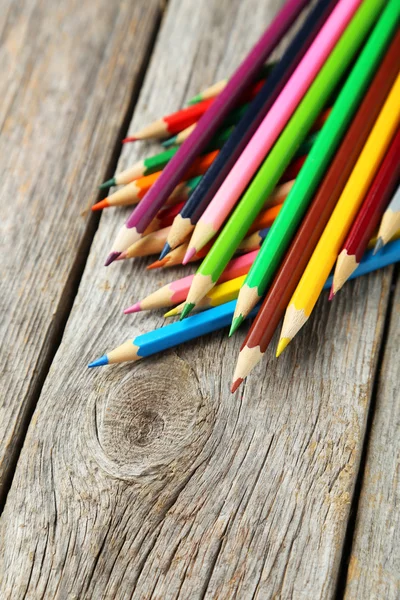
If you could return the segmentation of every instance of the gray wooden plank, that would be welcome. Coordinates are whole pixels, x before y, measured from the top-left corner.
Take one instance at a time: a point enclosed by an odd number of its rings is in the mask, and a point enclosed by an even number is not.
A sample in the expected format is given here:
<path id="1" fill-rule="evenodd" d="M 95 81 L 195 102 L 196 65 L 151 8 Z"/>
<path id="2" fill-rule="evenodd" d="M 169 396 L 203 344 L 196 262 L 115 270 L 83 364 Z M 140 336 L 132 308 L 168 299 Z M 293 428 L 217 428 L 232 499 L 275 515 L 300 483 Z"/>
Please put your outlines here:
<path id="1" fill-rule="evenodd" d="M 55 348 L 54 344 L 69 310 L 76 278 L 93 232 L 95 221 L 87 209 L 97 196 L 96 185 L 98 178 L 106 175 L 119 133 L 130 106 L 136 81 L 146 61 L 160 17 L 159 1 L 140 0 L 136 2 L 100 0 L 86 3 L 71 0 L 61 3 L 50 0 L 2 0 L 0 15 L 0 59 L 2 66 L 0 120 L 0 167 L 2 172 L 0 238 L 1 269 L 0 288 L 0 344 L 2 355 L 0 417 L 0 498 L 22 443 L 28 420 Z"/>
<path id="2" fill-rule="evenodd" d="M 126 211 L 108 211 L 102 216 L 70 318 L 32 420 L 0 524 L 2 538 L 10 540 L 2 554 L 2 596 L 112 598 L 331 598 L 334 593 L 350 506 L 363 443 L 369 400 L 383 327 L 391 277 L 391 269 L 350 283 L 331 304 L 324 295 L 312 321 L 279 361 L 273 359 L 273 348 L 238 395 L 230 396 L 229 384 L 245 330 L 229 341 L 224 331 L 136 365 L 123 365 L 89 373 L 85 362 L 130 337 L 163 324 L 162 313 L 122 316 L 122 308 L 185 271 L 145 272 L 143 260 L 102 268 L 102 263 Z M 231 0 L 171 0 L 131 126 L 132 130 L 182 103 L 183 99 L 230 72 L 260 33 L 279 3 Z M 149 152 L 150 144 L 123 148 L 120 169 Z"/>
<path id="3" fill-rule="evenodd" d="M 399 476 L 400 454 L 400 350 L 400 282 L 398 280 L 394 297 L 387 342 L 380 372 L 371 432 L 368 442 L 368 448 L 358 509 L 345 591 L 346 600 L 365 598 L 372 600 L 397 600 L 400 596 L 400 483 Z"/>

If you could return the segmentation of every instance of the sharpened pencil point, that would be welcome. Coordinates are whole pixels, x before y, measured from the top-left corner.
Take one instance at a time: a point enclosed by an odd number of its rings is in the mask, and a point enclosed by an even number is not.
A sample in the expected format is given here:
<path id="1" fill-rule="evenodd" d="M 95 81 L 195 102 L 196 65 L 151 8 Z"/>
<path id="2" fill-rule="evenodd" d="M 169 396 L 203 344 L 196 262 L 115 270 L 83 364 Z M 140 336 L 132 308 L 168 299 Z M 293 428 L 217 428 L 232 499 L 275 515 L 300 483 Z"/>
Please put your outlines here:
<path id="1" fill-rule="evenodd" d="M 138 140 L 139 139 L 134 136 L 130 136 L 132 137 L 127 137 L 122 140 L 122 142 L 123 144 L 133 142 Z"/>
<path id="2" fill-rule="evenodd" d="M 289 344 L 291 342 L 291 338 L 290 338 L 285 337 L 280 339 L 278 345 L 276 353 L 276 357 L 279 357 L 285 349 Z"/>
<path id="3" fill-rule="evenodd" d="M 181 321 L 188 316 L 195 306 L 195 304 L 193 303 L 186 303 L 182 310 L 182 312 L 180 316 L 180 319 Z"/>
<path id="4" fill-rule="evenodd" d="M 335 294 L 334 290 L 333 285 L 330 290 L 329 296 L 328 299 L 330 301 L 332 301 L 335 295 Z"/>
<path id="5" fill-rule="evenodd" d="M 106 355 L 101 356 L 101 357 L 90 363 L 89 362 L 88 368 L 92 368 L 97 367 L 104 366 L 108 365 L 108 360 L 107 355 Z"/>
<path id="6" fill-rule="evenodd" d="M 197 103 L 203 100 L 201 94 L 198 94 L 190 99 L 187 103 L 189 106 Z"/>
<path id="7" fill-rule="evenodd" d="M 196 249 L 194 248 L 189 248 L 186 253 L 183 259 L 182 264 L 185 265 L 196 255 Z"/>
<path id="8" fill-rule="evenodd" d="M 105 262 L 105 266 L 108 266 L 112 263 L 119 257 L 121 253 L 119 252 L 111 252 L 108 256 Z"/>
<path id="9" fill-rule="evenodd" d="M 168 261 L 167 257 L 166 257 L 162 260 L 158 260 L 152 263 L 145 268 L 148 270 L 150 270 L 159 268 L 164 266 Z"/>
<path id="10" fill-rule="evenodd" d="M 243 314 L 242 316 L 241 314 L 238 316 L 233 318 L 230 329 L 229 333 L 229 337 L 231 337 L 236 331 L 240 326 L 244 320 Z"/>
<path id="11" fill-rule="evenodd" d="M 141 311 L 141 309 L 140 302 L 138 302 L 133 305 L 129 307 L 124 310 L 124 314 L 131 314 L 136 313 Z"/>
<path id="12" fill-rule="evenodd" d="M 128 254 L 127 251 L 125 251 L 121 253 L 116 259 L 116 261 L 118 261 L 126 259 Z"/>
<path id="13" fill-rule="evenodd" d="M 178 136 L 174 136 L 172 137 L 167 139 L 162 142 L 161 143 L 162 146 L 166 148 L 167 148 L 174 145 L 176 141 L 176 137 Z"/>
<path id="14" fill-rule="evenodd" d="M 166 242 L 163 249 L 160 254 L 159 259 L 159 260 L 163 260 L 171 250 L 171 248 L 168 242 Z"/>
<path id="15" fill-rule="evenodd" d="M 115 178 L 112 178 L 99 185 L 99 189 L 101 190 L 110 188 L 111 187 L 116 185 L 116 183 Z"/>
<path id="16" fill-rule="evenodd" d="M 235 392 L 239 387 L 243 381 L 243 379 L 239 377 L 232 383 L 231 389 L 231 393 L 235 393 Z"/>
<path id="17" fill-rule="evenodd" d="M 373 251 L 373 255 L 377 254 L 377 252 L 381 250 L 384 245 L 384 242 L 382 238 L 380 237 L 379 236 L 375 244 L 375 246 Z"/>
<path id="18" fill-rule="evenodd" d="M 177 310 L 175 306 L 174 308 L 168 311 L 163 315 L 165 319 L 173 316 L 178 316 L 176 315 L 180 314 Z"/>
<path id="19" fill-rule="evenodd" d="M 108 199 L 106 198 L 92 206 L 91 210 L 94 211 L 98 211 L 103 209 L 109 207 Z"/>

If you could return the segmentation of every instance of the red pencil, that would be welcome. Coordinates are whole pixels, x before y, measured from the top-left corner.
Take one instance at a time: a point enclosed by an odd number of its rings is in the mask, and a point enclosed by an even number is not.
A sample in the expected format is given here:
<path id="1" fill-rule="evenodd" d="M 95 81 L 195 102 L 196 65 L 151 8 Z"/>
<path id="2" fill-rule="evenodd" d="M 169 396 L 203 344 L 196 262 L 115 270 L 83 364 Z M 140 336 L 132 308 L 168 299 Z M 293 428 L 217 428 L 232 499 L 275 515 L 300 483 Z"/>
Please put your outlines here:
<path id="1" fill-rule="evenodd" d="M 176 112 L 165 116 L 160 119 L 153 122 L 131 136 L 124 139 L 122 143 L 132 142 L 137 140 L 153 138 L 167 138 L 178 133 L 196 123 L 200 118 L 210 107 L 215 102 L 215 98 L 211 98 L 184 108 Z M 253 99 L 255 95 L 259 92 L 264 82 L 261 80 L 251 86 L 251 88 L 240 98 L 239 105 L 247 102 Z"/>
<path id="2" fill-rule="evenodd" d="M 342 249 L 338 257 L 335 269 L 331 291 L 330 300 L 338 292 L 359 264 L 366 249 L 369 241 L 381 218 L 392 196 L 400 174 L 400 129 L 398 129 L 384 158 L 358 214 L 343 245 Z"/>

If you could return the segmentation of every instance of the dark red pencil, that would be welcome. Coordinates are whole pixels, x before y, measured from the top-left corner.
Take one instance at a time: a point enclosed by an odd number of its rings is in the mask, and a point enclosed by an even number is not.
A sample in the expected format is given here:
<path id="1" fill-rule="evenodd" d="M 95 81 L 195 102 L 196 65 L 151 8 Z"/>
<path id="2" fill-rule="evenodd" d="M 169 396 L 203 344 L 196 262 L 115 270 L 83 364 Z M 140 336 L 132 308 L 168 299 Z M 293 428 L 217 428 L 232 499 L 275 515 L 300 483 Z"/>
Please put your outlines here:
<path id="1" fill-rule="evenodd" d="M 383 160 L 359 212 L 344 243 L 336 264 L 331 291 L 330 299 L 338 292 L 359 264 L 366 249 L 369 241 L 380 220 L 383 213 L 391 199 L 400 175 L 400 129 L 398 129 Z"/>

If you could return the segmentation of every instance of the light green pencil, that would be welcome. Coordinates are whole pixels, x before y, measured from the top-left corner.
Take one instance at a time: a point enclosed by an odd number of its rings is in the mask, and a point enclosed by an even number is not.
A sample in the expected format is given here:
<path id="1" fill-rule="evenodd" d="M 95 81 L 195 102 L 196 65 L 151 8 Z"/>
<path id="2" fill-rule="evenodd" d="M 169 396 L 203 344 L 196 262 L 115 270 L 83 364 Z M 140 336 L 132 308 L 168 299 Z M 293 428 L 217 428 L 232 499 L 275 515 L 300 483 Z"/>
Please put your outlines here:
<path id="1" fill-rule="evenodd" d="M 240 290 L 230 332 L 231 336 L 264 294 L 319 184 L 330 162 L 331 158 L 347 129 L 349 123 L 362 98 L 367 87 L 396 29 L 400 16 L 400 5 L 398 0 L 390 0 L 370 36 L 345 83 L 332 109 L 331 113 L 298 176 L 267 236 Z"/>
<path id="2" fill-rule="evenodd" d="M 365 0 L 361 5 L 318 74 L 281 135 L 264 162 L 250 186 L 239 203 L 194 277 L 181 318 L 185 317 L 215 284 L 257 215 L 260 211 L 266 199 L 278 182 L 285 169 L 290 162 L 298 147 L 302 143 L 313 123 L 331 95 L 343 74 L 361 45 L 384 5 L 384 0 Z"/>

